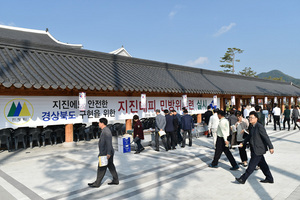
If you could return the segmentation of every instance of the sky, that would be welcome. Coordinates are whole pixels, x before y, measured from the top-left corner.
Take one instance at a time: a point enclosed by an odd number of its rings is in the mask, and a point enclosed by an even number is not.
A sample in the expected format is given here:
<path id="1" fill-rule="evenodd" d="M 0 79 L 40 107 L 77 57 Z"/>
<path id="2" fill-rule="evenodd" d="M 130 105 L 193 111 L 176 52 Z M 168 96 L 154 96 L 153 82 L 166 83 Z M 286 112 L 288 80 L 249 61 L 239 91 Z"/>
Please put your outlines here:
<path id="1" fill-rule="evenodd" d="M 11 0 L 7 1 L 1 0 L 0 24 L 24 28 L 43 30 L 48 28 L 50 33 L 58 40 L 62 42 L 77 44 L 82 44 L 85 49 L 103 52 L 110 52 L 123 46 L 133 57 L 218 71 L 222 70 L 220 60 L 228 48 L 239 48 L 245 51 L 241 54 L 236 55 L 240 62 L 236 63 L 235 70 L 240 71 L 246 67 L 250 67 L 257 73 L 266 72 L 276 69 L 296 78 L 300 78 L 300 0 L 294 0 L 250 0 L 191 0 L 187 1 L 171 0 L 153 0 L 149 1 L 133 0 L 120 0 L 116 1 L 92 0 L 53 0 L 49 1 L 33 0 L 28 1 L 20 0 Z"/>

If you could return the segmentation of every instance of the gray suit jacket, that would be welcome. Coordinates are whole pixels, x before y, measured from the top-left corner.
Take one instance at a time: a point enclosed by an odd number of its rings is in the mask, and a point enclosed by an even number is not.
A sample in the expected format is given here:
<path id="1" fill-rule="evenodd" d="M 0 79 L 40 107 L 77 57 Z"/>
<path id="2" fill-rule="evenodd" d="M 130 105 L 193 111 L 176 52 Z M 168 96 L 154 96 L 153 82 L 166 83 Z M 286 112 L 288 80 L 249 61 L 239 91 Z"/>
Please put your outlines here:
<path id="1" fill-rule="evenodd" d="M 106 127 L 102 130 L 98 144 L 99 150 L 99 156 L 112 155 L 110 156 L 114 155 L 114 150 L 112 144 L 112 136 L 111 132 L 109 128 Z"/>
<path id="2" fill-rule="evenodd" d="M 274 148 L 267 134 L 265 129 L 261 123 L 257 122 L 253 128 L 252 124 L 249 128 L 250 132 L 248 136 L 245 139 L 243 143 L 243 145 L 246 145 L 248 141 L 249 143 L 250 141 L 251 150 L 257 155 L 261 155 L 265 154 L 268 149 L 274 149 Z"/>
<path id="3" fill-rule="evenodd" d="M 161 130 L 159 129 L 165 130 L 166 123 L 166 119 L 165 116 L 164 116 L 161 114 L 160 114 L 156 116 L 155 127 L 155 129 L 157 132 Z"/>

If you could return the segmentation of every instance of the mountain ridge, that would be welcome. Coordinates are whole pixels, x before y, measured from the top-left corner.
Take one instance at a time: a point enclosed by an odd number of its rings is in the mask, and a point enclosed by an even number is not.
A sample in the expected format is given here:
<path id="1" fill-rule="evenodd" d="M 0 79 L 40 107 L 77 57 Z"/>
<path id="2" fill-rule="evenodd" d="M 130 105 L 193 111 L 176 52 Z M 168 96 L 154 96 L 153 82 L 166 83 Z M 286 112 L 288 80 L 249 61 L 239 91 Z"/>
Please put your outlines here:
<path id="1" fill-rule="evenodd" d="M 272 70 L 268 72 L 264 72 L 257 75 L 258 78 L 262 78 L 262 79 L 271 77 L 272 78 L 281 78 L 282 76 L 282 80 L 284 80 L 286 82 L 291 82 L 299 87 L 300 87 L 300 79 L 295 78 L 284 73 L 279 70 Z"/>

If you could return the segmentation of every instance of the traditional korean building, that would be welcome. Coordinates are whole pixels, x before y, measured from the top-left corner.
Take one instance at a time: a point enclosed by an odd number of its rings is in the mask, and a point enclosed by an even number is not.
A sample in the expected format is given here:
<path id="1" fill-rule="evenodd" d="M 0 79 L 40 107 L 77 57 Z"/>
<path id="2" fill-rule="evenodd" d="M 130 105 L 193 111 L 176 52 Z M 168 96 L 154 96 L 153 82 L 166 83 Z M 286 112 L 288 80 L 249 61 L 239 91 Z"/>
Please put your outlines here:
<path id="1" fill-rule="evenodd" d="M 190 67 L 135 58 L 130 55 L 123 47 L 111 53 L 106 53 L 87 50 L 82 48 L 82 45 L 76 45 L 59 42 L 47 31 L 43 31 L 11 27 L 0 25 L 0 106 L 1 112 L 0 129 L 10 127 L 14 128 L 18 127 L 63 124 L 71 130 L 72 124 L 77 123 L 90 123 L 104 116 L 111 121 L 124 121 L 131 118 L 135 112 L 142 117 L 153 117 L 155 109 L 171 109 L 180 110 L 183 104 L 181 95 L 187 95 L 187 106 L 191 114 L 200 114 L 206 111 L 206 106 L 213 102 L 213 97 L 217 97 L 217 106 L 224 110 L 226 102 L 234 98 L 238 108 L 243 104 L 249 103 L 251 98 L 257 103 L 266 104 L 265 100 L 277 101 L 281 106 L 296 103 L 300 94 L 300 88 L 290 83 L 267 80 Z M 86 102 L 86 110 L 78 111 L 78 96 L 80 92 L 85 92 L 87 97 Z M 145 108 L 141 108 L 141 94 L 146 94 Z"/>

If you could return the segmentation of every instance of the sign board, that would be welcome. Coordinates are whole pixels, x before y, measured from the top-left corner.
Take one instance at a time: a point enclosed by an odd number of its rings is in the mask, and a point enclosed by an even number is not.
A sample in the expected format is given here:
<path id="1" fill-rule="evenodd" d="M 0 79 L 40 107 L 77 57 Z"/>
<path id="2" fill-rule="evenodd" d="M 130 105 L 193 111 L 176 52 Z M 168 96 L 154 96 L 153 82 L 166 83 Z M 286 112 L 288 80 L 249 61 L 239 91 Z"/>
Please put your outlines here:
<path id="1" fill-rule="evenodd" d="M 255 104 L 255 97 L 253 96 L 251 96 L 251 104 Z"/>
<path id="2" fill-rule="evenodd" d="M 100 117 L 105 117 L 110 121 L 115 121 L 128 119 L 132 119 L 133 115 L 138 114 L 140 118 L 156 117 L 155 110 L 159 109 L 163 111 L 164 109 L 181 111 L 182 106 L 182 97 L 147 97 L 146 104 L 146 108 L 141 108 L 141 97 L 102 97 L 90 96 L 86 97 L 86 109 L 79 111 L 79 101 L 78 96 L 37 96 L 23 97 L 21 98 L 13 96 L 0 96 L 0 129 L 7 128 L 46 126 L 49 125 L 65 124 L 84 123 L 90 123 L 98 121 Z M 209 105 L 213 103 L 213 98 L 198 98 L 192 97 L 187 100 L 187 108 L 190 114 L 197 114 L 204 113 Z"/>
<path id="3" fill-rule="evenodd" d="M 278 101 L 277 97 L 274 97 L 274 103 L 276 103 L 277 105 Z"/>

